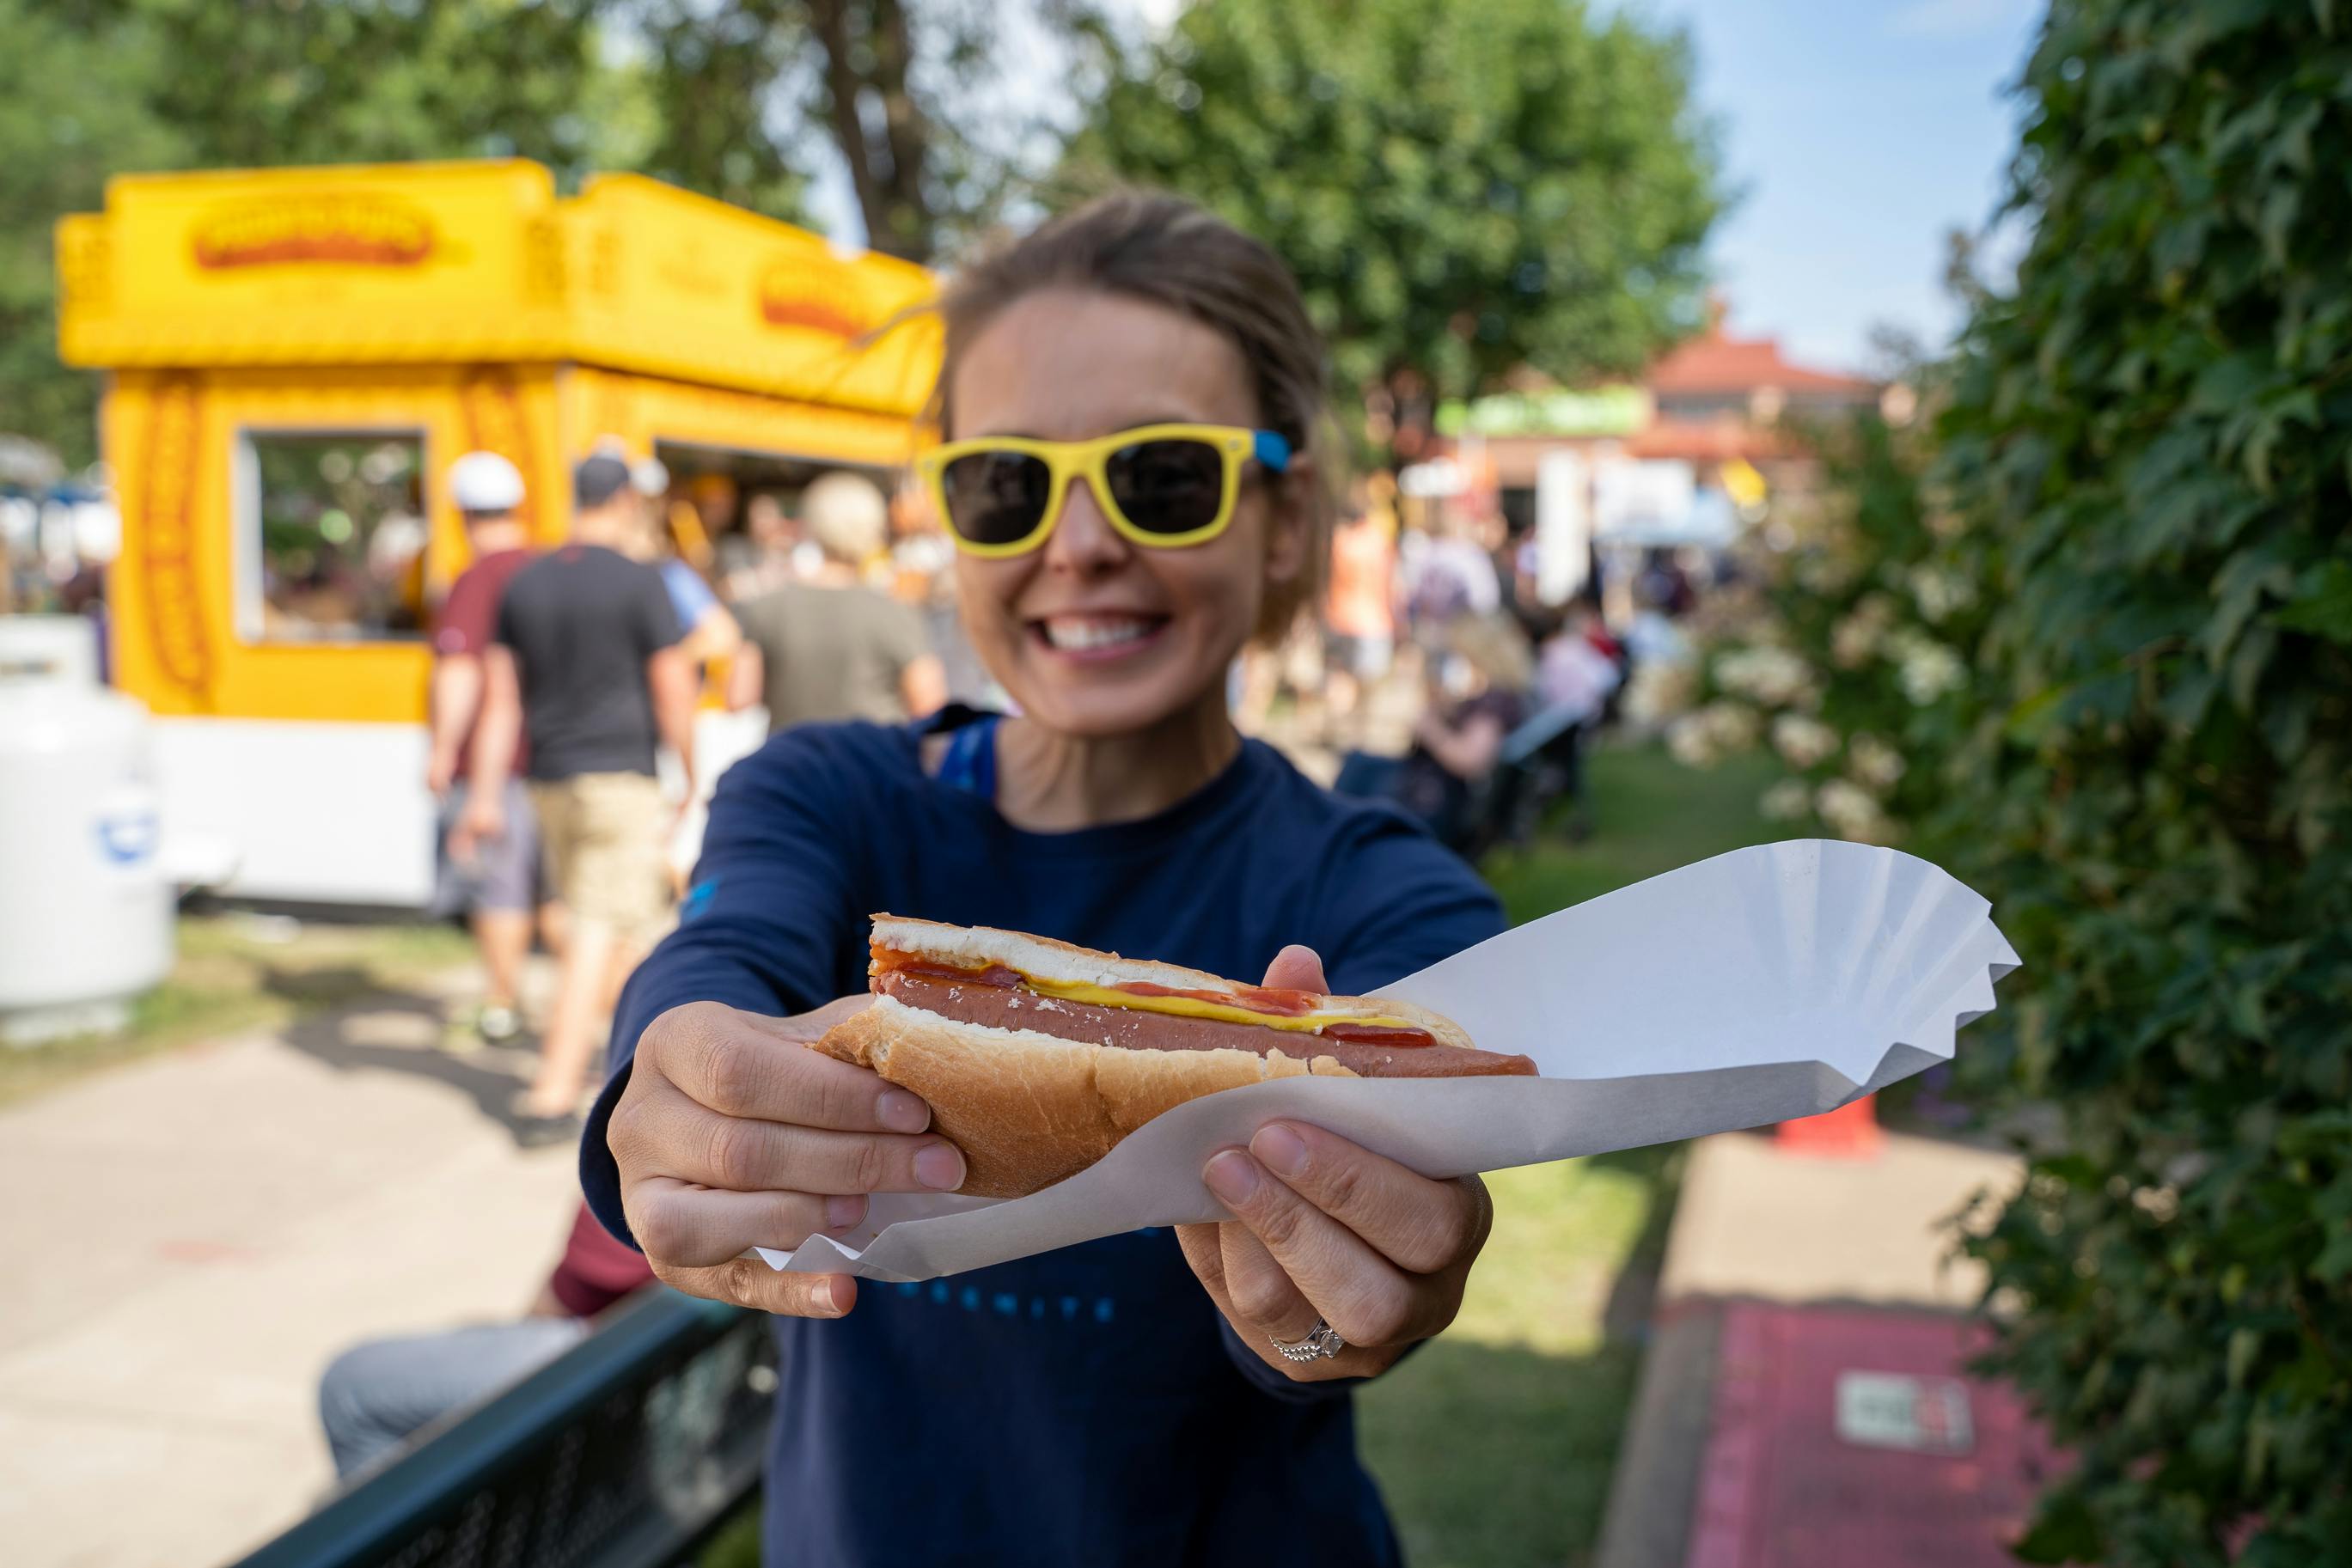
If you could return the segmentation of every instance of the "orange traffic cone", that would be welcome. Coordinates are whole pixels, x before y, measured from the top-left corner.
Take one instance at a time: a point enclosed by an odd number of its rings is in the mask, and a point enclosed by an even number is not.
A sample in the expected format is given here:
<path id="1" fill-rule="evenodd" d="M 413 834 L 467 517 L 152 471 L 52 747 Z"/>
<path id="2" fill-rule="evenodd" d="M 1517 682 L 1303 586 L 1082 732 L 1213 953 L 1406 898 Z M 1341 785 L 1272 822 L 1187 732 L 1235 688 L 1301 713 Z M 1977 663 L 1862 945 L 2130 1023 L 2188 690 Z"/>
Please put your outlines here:
<path id="1" fill-rule="evenodd" d="M 1884 1134 L 1874 1116 L 1874 1096 L 1865 1096 L 1830 1112 L 1778 1124 L 1775 1142 L 1785 1152 L 1830 1158 L 1864 1159 L 1874 1157 L 1881 1147 Z"/>

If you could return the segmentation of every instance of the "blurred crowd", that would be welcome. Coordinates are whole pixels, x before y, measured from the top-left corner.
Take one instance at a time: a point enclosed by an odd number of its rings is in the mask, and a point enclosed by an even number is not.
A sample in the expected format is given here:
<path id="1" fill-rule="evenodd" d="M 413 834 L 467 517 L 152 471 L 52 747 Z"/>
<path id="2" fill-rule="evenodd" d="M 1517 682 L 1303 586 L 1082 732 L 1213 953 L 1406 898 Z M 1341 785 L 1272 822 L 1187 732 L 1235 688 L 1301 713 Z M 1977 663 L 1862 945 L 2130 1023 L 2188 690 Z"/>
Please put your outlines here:
<path id="1" fill-rule="evenodd" d="M 1585 550 L 1571 594 L 1548 600 L 1538 585 L 1548 579 L 1533 527 L 1474 501 L 1414 503 L 1379 475 L 1357 491 L 1332 538 L 1328 591 L 1318 624 L 1302 626 L 1280 647 L 1252 653 L 1239 681 L 1242 727 L 1278 738 L 1342 793 L 1387 799 L 1419 818 L 1446 844 L 1472 857 L 1502 841 L 1520 841 L 1580 785 L 1583 747 L 1617 716 L 1639 669 L 1679 664 L 1688 654 L 1681 624 L 1727 568 L 1705 550 Z M 1624 606 L 1612 629 L 1602 605 Z"/>
<path id="2" fill-rule="evenodd" d="M 520 1034 L 520 970 L 535 943 L 558 956 L 559 981 L 540 1037 L 539 1070 L 509 1118 L 526 1145 L 575 1139 L 581 1099 L 593 1080 L 594 1040 L 624 979 L 671 916 L 692 852 L 678 832 L 698 797 L 697 714 L 710 707 L 762 718 L 770 733 L 796 724 L 856 718 L 893 724 L 929 714 L 954 696 L 986 700 L 948 601 L 947 547 L 918 507 L 895 502 L 873 478 L 847 469 L 818 474 L 795 490 L 743 490 L 724 472 L 674 476 L 659 459 L 605 441 L 574 469 L 568 538 L 536 549 L 522 522 L 527 497 L 522 474 L 496 453 L 467 454 L 449 471 L 449 491 L 466 522 L 473 560 L 433 611 L 429 785 L 441 804 L 439 911 L 471 922 L 488 979 L 472 1027 L 493 1042 Z"/>

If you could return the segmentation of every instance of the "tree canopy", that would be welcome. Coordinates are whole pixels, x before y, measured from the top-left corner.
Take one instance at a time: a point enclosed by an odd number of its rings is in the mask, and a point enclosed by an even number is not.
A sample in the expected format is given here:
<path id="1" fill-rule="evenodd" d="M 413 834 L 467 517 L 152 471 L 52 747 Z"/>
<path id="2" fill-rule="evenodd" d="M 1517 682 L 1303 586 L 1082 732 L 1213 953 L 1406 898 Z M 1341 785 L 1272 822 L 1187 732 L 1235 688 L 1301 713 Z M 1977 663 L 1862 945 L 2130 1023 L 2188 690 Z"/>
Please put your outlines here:
<path id="1" fill-rule="evenodd" d="M 1331 340 L 1341 383 L 1365 387 L 1412 371 L 1446 395 L 1470 392 L 1524 364 L 1565 382 L 1633 370 L 1702 319 L 1703 244 L 1721 206 L 1711 135 L 1692 107 L 1687 45 L 1620 7 L 1600 21 L 1575 0 L 1197 0 L 1161 39 L 1112 59 L 1107 90 L 1071 147 L 1053 196 L 1060 201 L 1118 180 L 1185 193 L 1272 245 L 1297 271 L 1311 311 Z"/>

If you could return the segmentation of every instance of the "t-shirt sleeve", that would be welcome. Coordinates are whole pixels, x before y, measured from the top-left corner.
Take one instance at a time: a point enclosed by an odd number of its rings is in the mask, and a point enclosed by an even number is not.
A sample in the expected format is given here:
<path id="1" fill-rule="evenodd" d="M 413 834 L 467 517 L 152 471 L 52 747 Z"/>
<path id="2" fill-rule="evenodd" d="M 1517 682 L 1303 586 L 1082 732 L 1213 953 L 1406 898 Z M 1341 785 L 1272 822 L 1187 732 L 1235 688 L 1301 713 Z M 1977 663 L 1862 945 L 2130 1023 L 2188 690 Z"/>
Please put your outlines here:
<path id="1" fill-rule="evenodd" d="M 673 559 L 665 562 L 660 570 L 676 616 L 682 629 L 691 631 L 718 602 L 717 596 L 697 573 L 683 562 Z"/>
<path id="2" fill-rule="evenodd" d="M 607 1234 L 584 1204 L 578 1209 L 564 1252 L 548 1281 L 551 1293 L 566 1312 L 578 1318 L 590 1318 L 624 1296 L 652 1281 L 651 1270 L 643 1255 Z"/>
<path id="3" fill-rule="evenodd" d="M 868 791 L 850 783 L 856 768 L 821 733 L 793 733 L 780 738 L 725 773 L 711 801 L 702 853 L 675 928 L 631 976 L 614 1012 L 609 1079 L 589 1116 L 582 1147 L 581 1177 L 591 1208 L 608 1231 L 631 1242 L 622 1212 L 616 1167 L 604 1136 L 611 1112 L 628 1079 L 637 1041 L 649 1023 L 674 1006 L 706 1000 L 771 1017 L 808 1012 L 837 995 L 836 955 L 852 948 L 865 914 L 852 895 L 856 834 L 845 831 Z"/>
<path id="4" fill-rule="evenodd" d="M 434 636 L 435 653 L 444 656 L 479 655 L 494 637 L 499 603 L 488 587 L 486 573 L 470 569 L 457 578 L 436 619 Z"/>
<path id="5" fill-rule="evenodd" d="M 636 633 L 641 650 L 646 656 L 679 643 L 686 635 L 669 589 L 657 570 L 646 567 L 639 575 L 634 606 Z"/>
<path id="6" fill-rule="evenodd" d="M 1318 902 L 1328 921 L 1318 947 L 1334 994 L 1367 995 L 1499 933 L 1507 924 L 1496 895 L 1468 865 L 1401 813 L 1384 806 L 1366 806 L 1340 836 L 1324 870 Z"/>

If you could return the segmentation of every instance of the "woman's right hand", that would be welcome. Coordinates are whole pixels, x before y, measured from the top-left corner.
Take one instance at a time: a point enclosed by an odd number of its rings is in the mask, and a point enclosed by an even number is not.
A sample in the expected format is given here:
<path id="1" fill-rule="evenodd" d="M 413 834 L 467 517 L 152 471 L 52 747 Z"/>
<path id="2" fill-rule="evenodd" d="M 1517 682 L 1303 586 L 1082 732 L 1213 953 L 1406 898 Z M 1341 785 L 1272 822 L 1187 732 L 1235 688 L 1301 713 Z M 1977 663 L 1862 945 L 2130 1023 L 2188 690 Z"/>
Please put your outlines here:
<path id="1" fill-rule="evenodd" d="M 810 1042 L 872 1001 L 860 995 L 793 1018 L 772 1019 L 704 1001 L 673 1008 L 646 1028 L 605 1135 L 617 1165 L 625 1218 L 657 1278 L 689 1294 L 785 1315 L 828 1318 L 847 1312 L 856 1297 L 850 1276 L 777 1271 L 747 1252 L 755 1246 L 793 1249 L 812 1234 L 842 1234 L 865 1218 L 869 1193 L 953 1191 L 965 1179 L 963 1156 L 943 1137 L 926 1134 L 931 1113 L 920 1098 L 861 1068 L 807 1048 Z"/>

